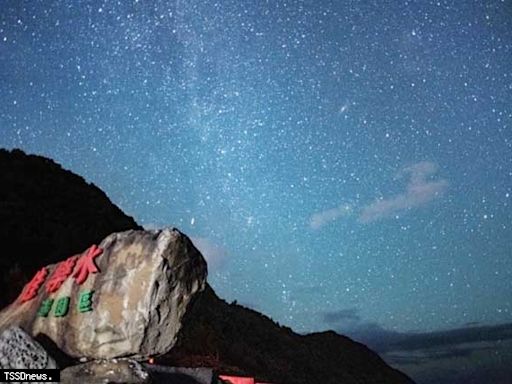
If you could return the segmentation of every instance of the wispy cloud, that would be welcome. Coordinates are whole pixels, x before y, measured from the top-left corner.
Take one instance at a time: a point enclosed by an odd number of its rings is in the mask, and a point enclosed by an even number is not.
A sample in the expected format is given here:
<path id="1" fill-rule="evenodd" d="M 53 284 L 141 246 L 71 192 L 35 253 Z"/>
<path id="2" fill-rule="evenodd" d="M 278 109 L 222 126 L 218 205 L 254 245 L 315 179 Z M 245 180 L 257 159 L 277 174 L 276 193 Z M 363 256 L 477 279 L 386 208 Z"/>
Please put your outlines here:
<path id="1" fill-rule="evenodd" d="M 323 321 L 329 324 L 337 324 L 347 322 L 359 322 L 361 319 L 358 313 L 357 308 L 349 308 L 347 309 L 343 309 L 335 311 L 331 311 L 323 313 Z"/>
<path id="2" fill-rule="evenodd" d="M 222 268 L 226 263 L 228 258 L 228 254 L 227 250 L 223 247 L 213 242 L 209 239 L 204 237 L 191 237 L 191 239 L 194 244 L 201 253 L 208 263 L 208 267 L 210 271 L 214 271 Z"/>
<path id="3" fill-rule="evenodd" d="M 363 223 L 367 223 L 392 216 L 410 209 L 424 205 L 437 198 L 443 195 L 448 186 L 448 181 L 443 179 L 435 181 L 429 178 L 437 173 L 437 165 L 431 162 L 423 161 L 403 169 L 400 175 L 409 175 L 409 180 L 405 192 L 392 197 L 380 199 L 364 207 L 361 212 L 358 220 Z"/>
<path id="4" fill-rule="evenodd" d="M 310 228 L 316 230 L 335 220 L 347 215 L 351 213 L 352 209 L 350 205 L 345 204 L 338 207 L 329 209 L 315 213 L 311 216 L 309 222 Z"/>

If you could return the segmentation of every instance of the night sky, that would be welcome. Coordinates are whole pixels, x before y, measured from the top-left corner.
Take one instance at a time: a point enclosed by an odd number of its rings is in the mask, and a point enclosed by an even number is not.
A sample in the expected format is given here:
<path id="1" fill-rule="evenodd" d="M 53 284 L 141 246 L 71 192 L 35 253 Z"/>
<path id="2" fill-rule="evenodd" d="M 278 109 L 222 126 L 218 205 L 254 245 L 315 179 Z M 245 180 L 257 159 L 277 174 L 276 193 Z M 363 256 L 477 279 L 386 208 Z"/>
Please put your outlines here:
<path id="1" fill-rule="evenodd" d="M 435 332 L 477 325 L 493 326 L 512 322 L 512 1 L 193 1 L 37 1 L 1 0 L 0 5 L 0 146 L 48 156 L 103 189 L 114 203 L 147 229 L 174 225 L 193 238 L 210 261 L 210 283 L 221 297 L 256 309 L 301 333 L 334 328 L 352 336 L 371 331 L 388 333 Z"/>

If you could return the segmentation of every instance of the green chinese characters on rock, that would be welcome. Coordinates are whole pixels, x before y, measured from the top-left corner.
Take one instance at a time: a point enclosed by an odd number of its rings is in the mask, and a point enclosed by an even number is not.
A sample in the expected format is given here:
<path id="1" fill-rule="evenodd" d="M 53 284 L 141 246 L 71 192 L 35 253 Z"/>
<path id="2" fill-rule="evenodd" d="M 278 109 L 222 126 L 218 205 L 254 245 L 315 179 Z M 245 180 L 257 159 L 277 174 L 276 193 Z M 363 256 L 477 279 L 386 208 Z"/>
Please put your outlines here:
<path id="1" fill-rule="evenodd" d="M 95 291 L 84 291 L 80 293 L 78 304 L 78 311 L 81 313 L 92 311 L 92 296 L 94 292 Z"/>
<path id="2" fill-rule="evenodd" d="M 68 312 L 69 308 L 70 298 L 69 296 L 64 296 L 66 297 L 62 297 L 57 300 L 56 305 L 54 312 L 54 316 L 57 317 L 64 317 Z"/>
<path id="3" fill-rule="evenodd" d="M 47 317 L 51 310 L 54 300 L 52 299 L 45 299 L 47 300 L 43 300 L 37 314 L 41 317 Z"/>
<path id="4" fill-rule="evenodd" d="M 62 317 L 66 316 L 69 310 L 70 304 L 70 299 L 69 295 L 64 297 L 61 297 L 55 300 L 50 298 L 42 301 L 39 309 L 38 310 L 37 315 L 41 317 L 48 317 L 53 307 L 53 313 L 54 317 Z M 79 313 L 84 313 L 89 312 L 93 310 L 92 305 L 92 298 L 94 291 L 89 290 L 80 292 L 77 307 Z"/>

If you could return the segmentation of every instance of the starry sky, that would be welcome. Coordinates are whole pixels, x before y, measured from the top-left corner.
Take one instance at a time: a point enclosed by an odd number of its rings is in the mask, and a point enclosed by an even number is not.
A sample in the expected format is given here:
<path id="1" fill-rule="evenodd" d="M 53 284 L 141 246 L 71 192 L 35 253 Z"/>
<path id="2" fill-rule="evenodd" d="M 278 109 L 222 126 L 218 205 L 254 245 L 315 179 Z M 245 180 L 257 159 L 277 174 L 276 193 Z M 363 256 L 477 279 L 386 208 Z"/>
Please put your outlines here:
<path id="1" fill-rule="evenodd" d="M 147 228 L 175 226 L 191 236 L 210 261 L 209 281 L 220 296 L 256 309 L 301 333 L 332 328 L 354 335 L 369 329 L 391 332 L 436 332 L 478 324 L 493 326 L 512 321 L 512 2 L 508 0 L 472 1 L 208 1 L 192 0 L 142 1 L 0 1 L 0 146 L 48 156 L 100 187 L 122 209 Z"/>

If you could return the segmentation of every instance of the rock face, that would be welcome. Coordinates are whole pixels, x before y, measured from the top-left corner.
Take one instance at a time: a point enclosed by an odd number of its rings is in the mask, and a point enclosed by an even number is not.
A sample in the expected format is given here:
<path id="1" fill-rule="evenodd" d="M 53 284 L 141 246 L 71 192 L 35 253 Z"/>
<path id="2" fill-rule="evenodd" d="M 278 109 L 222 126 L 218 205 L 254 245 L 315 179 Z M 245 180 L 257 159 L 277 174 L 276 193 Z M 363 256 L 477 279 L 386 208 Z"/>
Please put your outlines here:
<path id="1" fill-rule="evenodd" d="M 19 325 L 33 336 L 43 334 L 50 338 L 59 348 L 72 357 L 86 357 L 92 359 L 106 359 L 128 356 L 139 360 L 167 352 L 174 345 L 189 303 L 197 293 L 204 289 L 207 275 L 206 262 L 187 237 L 174 228 L 158 231 L 129 231 L 110 235 L 97 246 L 93 245 L 80 255 L 73 256 L 58 264 L 42 268 L 25 287 L 18 299 L 0 313 L 0 331 L 13 324 Z"/>
<path id="2" fill-rule="evenodd" d="M 101 384 L 105 383 L 142 384 L 148 384 L 152 382 L 149 373 L 136 361 L 130 359 L 100 360 L 77 365 L 64 369 L 61 373 L 61 383 L 68 384 L 73 384 L 78 382 L 82 384 Z"/>
<path id="3" fill-rule="evenodd" d="M 0 333 L 0 369 L 48 369 L 57 368 L 55 361 L 47 353 L 43 347 L 20 328 L 18 327 L 11 327 Z"/>

